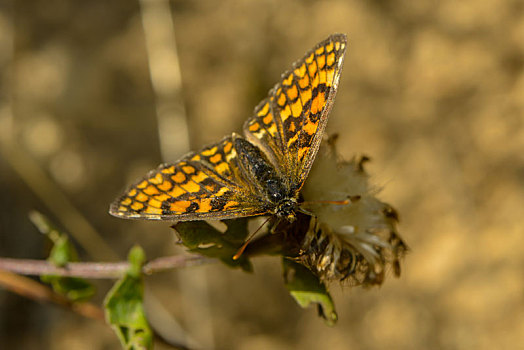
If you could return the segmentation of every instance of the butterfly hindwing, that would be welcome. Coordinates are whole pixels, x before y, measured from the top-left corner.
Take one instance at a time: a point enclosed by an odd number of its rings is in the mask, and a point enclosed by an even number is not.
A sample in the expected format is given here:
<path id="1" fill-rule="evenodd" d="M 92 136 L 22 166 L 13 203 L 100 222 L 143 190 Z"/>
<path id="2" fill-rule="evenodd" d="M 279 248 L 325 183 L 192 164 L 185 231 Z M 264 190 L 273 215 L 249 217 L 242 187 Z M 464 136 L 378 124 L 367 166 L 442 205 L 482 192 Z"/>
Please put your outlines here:
<path id="1" fill-rule="evenodd" d="M 281 170 L 297 190 L 301 188 L 308 174 L 319 147 L 332 103 L 337 89 L 346 47 L 346 36 L 342 34 L 335 34 L 318 44 L 301 59 L 294 63 L 292 69 L 282 75 L 282 79 L 269 93 L 268 97 L 255 108 L 254 115 L 244 124 L 244 132 L 249 140 L 264 150 L 272 160 L 273 164 Z"/>
<path id="2" fill-rule="evenodd" d="M 261 213 L 261 207 L 256 198 L 249 190 L 249 186 L 244 182 L 238 167 L 236 150 L 233 146 L 232 137 L 230 136 L 218 143 L 208 146 L 196 153 L 190 153 L 174 164 L 164 164 L 152 171 L 144 178 L 128 188 L 122 196 L 111 205 L 110 214 L 117 216 L 127 218 L 169 220 L 181 221 L 203 219 L 223 219 L 244 216 L 256 215 Z"/>

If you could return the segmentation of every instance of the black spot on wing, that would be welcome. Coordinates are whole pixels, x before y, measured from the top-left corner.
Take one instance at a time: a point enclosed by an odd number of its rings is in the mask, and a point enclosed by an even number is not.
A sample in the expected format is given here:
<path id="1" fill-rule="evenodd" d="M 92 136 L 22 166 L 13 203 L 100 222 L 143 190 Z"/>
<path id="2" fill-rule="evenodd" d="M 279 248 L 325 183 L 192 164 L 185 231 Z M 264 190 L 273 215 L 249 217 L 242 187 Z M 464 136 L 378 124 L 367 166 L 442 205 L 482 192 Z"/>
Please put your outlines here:
<path id="1" fill-rule="evenodd" d="M 216 197 L 212 199 L 210 203 L 211 205 L 211 211 L 221 211 L 224 207 L 227 202 L 227 199 L 222 197 Z"/>
<path id="2" fill-rule="evenodd" d="M 187 213 L 192 213 L 199 209 L 199 207 L 198 203 L 194 202 L 193 201 L 185 211 Z"/>

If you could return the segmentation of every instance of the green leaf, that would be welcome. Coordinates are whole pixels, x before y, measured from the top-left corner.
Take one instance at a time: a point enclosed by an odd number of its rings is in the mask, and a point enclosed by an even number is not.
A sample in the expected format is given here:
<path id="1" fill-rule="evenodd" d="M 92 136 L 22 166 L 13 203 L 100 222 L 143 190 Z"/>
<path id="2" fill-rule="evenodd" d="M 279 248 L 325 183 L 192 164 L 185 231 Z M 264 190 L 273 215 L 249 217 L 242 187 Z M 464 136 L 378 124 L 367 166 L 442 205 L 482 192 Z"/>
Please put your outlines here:
<path id="1" fill-rule="evenodd" d="M 336 324 L 338 317 L 336 313 L 333 301 L 324 284 L 308 269 L 304 266 L 289 259 L 283 258 L 283 267 L 285 284 L 291 295 L 302 308 L 305 308 L 312 304 L 317 304 L 319 314 L 325 321 L 327 325 L 332 326 Z"/>
<path id="2" fill-rule="evenodd" d="M 70 277 L 64 277 L 47 275 L 40 276 L 41 281 L 45 283 L 50 284 L 53 290 L 58 293 L 65 296 L 69 300 L 75 302 L 79 302 L 87 300 L 91 298 L 95 294 L 96 290 L 94 286 L 90 283 L 82 278 Z"/>
<path id="3" fill-rule="evenodd" d="M 252 272 L 252 266 L 246 254 L 241 255 L 239 259 L 235 260 L 232 258 L 237 252 L 243 243 L 248 234 L 247 223 L 248 221 L 245 217 L 240 219 L 222 221 L 227 225 L 227 230 L 223 233 L 215 229 L 215 228 L 203 221 L 180 222 L 173 226 L 182 242 L 191 252 L 197 253 L 208 257 L 217 258 L 229 266 L 234 267 L 239 267 L 248 272 Z"/>
<path id="4" fill-rule="evenodd" d="M 118 281 L 115 284 L 106 296 L 104 303 L 106 314 L 106 320 L 112 327 L 116 333 L 124 349 L 152 349 L 153 345 L 153 340 L 152 332 L 147 321 L 143 305 L 143 278 L 141 272 L 142 266 L 145 260 L 145 256 L 143 251 L 140 247 L 136 246 L 131 249 L 128 259 L 131 265 L 126 274 Z"/>
<path id="5" fill-rule="evenodd" d="M 54 243 L 47 260 L 51 263 L 62 268 L 70 262 L 78 261 L 78 255 L 75 248 L 66 234 L 60 231 L 53 225 L 51 221 L 42 214 L 36 211 L 32 211 L 29 215 L 34 225 Z M 49 275 L 42 275 L 40 278 L 42 282 L 50 284 L 54 291 L 64 296 L 70 300 L 75 302 L 80 301 L 87 300 L 95 294 L 95 289 L 93 285 L 84 279 L 73 277 L 64 277 Z"/>
<path id="6" fill-rule="evenodd" d="M 66 234 L 60 233 L 53 241 L 53 246 L 50 252 L 50 254 L 47 260 L 55 265 L 60 267 L 64 267 L 67 263 L 72 262 L 78 261 L 78 255 L 75 248 L 68 238 Z"/>

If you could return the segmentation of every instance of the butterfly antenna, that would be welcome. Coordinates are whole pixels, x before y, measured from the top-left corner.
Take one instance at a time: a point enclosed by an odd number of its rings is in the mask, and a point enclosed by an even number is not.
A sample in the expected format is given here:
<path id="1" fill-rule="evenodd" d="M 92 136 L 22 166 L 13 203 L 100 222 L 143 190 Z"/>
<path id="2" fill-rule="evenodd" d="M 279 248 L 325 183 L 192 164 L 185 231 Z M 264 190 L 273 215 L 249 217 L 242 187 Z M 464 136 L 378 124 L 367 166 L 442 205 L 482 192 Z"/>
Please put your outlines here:
<path id="1" fill-rule="evenodd" d="M 270 219 L 272 217 L 268 217 L 258 228 L 257 230 L 256 230 L 251 234 L 249 236 L 244 242 L 243 244 L 238 250 L 233 257 L 233 260 L 238 260 L 243 253 L 247 246 L 252 240 L 254 237 L 260 230 Z"/>

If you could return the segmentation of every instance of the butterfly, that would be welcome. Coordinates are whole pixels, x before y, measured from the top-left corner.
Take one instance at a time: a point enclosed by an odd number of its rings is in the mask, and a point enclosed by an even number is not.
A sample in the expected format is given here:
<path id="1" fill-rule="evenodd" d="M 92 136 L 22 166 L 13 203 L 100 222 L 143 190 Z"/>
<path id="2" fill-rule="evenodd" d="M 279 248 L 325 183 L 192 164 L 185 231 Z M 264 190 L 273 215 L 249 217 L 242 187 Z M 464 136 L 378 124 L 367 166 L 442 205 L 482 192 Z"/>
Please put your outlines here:
<path id="1" fill-rule="evenodd" d="M 320 145 L 339 82 L 347 41 L 346 35 L 334 34 L 318 44 L 292 65 L 291 69 L 283 74 L 280 81 L 270 90 L 267 97 L 255 108 L 254 113 L 245 123 L 243 128 L 244 136 L 234 133 L 215 143 L 207 146 L 197 152 L 191 152 L 172 164 L 163 164 L 127 189 L 110 207 L 110 214 L 120 218 L 183 221 L 209 219 L 229 219 L 261 215 L 273 215 L 293 223 L 300 208 L 299 193 L 308 175 Z"/>

